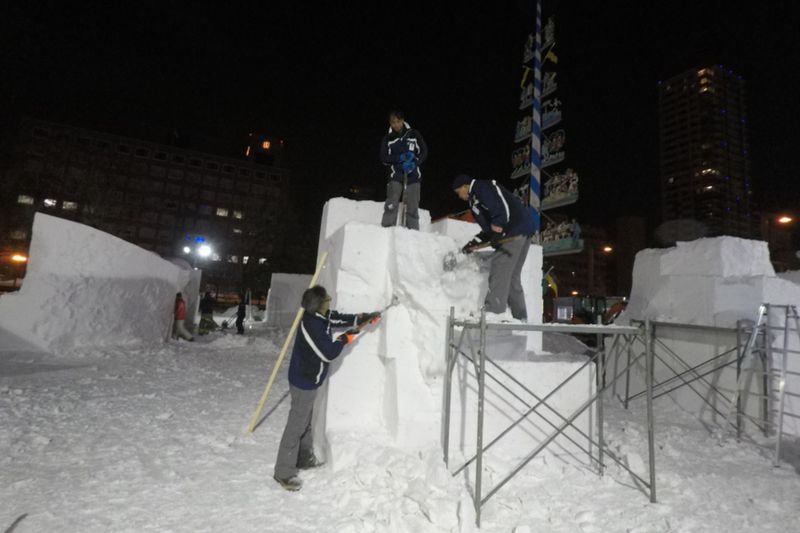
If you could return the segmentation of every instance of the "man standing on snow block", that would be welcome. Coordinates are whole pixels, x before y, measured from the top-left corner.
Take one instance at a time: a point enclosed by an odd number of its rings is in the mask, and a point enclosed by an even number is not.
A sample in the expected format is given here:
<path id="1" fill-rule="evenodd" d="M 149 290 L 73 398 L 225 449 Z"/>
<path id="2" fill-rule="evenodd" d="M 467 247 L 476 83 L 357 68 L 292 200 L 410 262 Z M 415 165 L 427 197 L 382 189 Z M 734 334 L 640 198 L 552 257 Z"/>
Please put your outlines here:
<path id="1" fill-rule="evenodd" d="M 495 250 L 490 257 L 491 263 L 488 292 L 485 299 L 485 308 L 487 312 L 502 314 L 509 306 L 514 319 L 527 320 L 527 311 L 520 276 L 529 249 L 531 238 L 535 232 L 535 225 L 532 215 L 515 195 L 494 181 L 477 180 L 465 175 L 459 175 L 454 179 L 452 187 L 458 197 L 468 202 L 475 219 L 483 230 L 472 240 L 463 247 L 462 251 L 467 254 L 481 244 L 489 242 Z"/>
<path id="2" fill-rule="evenodd" d="M 388 174 L 387 193 L 382 220 L 382 227 L 396 226 L 398 210 L 401 194 L 406 207 L 405 224 L 409 229 L 419 230 L 419 216 L 418 209 L 419 205 L 422 173 L 420 167 L 427 157 L 427 147 L 421 134 L 410 126 L 404 119 L 404 114 L 398 110 L 394 110 L 389 113 L 389 130 L 382 140 L 380 158 L 382 163 L 388 167 Z"/>
<path id="3" fill-rule="evenodd" d="M 329 308 L 331 299 L 324 287 L 318 285 L 308 289 L 303 293 L 301 303 L 304 312 L 296 338 L 291 358 L 288 376 L 290 385 L 291 408 L 280 444 L 274 472 L 274 479 L 285 489 L 291 491 L 300 490 L 302 483 L 297 475 L 299 470 L 320 467 L 323 463 L 314 455 L 311 422 L 316 391 L 325 381 L 330 363 L 340 355 L 344 347 L 352 342 L 364 325 L 377 323 L 381 316 L 381 312 L 358 314 L 343 314 Z M 333 339 L 331 329 L 337 327 L 350 327 L 344 333 Z"/>

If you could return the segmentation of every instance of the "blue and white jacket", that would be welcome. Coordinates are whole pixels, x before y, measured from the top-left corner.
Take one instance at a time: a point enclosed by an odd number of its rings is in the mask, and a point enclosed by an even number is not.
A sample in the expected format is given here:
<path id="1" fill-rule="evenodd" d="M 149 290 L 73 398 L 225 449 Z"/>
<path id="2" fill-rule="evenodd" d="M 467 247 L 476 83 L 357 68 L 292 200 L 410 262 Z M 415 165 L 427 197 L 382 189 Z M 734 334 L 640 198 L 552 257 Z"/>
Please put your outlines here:
<path id="1" fill-rule="evenodd" d="M 491 228 L 492 224 L 501 227 L 503 231 L 502 236 L 507 237 L 522 235 L 530 238 L 535 232 L 535 224 L 532 214 L 522 203 L 518 197 L 494 181 L 473 179 L 470 184 L 468 201 L 476 222 L 480 225 L 483 232 L 489 234 L 494 234 Z"/>
<path id="2" fill-rule="evenodd" d="M 389 167 L 388 179 L 403 182 L 404 174 L 400 157 L 404 152 L 413 152 L 416 168 L 407 175 L 407 185 L 421 181 L 422 175 L 420 165 L 426 160 L 428 152 L 427 147 L 421 134 L 413 128 L 405 121 L 402 131 L 395 133 L 390 127 L 388 133 L 383 137 L 380 158 L 382 163 Z"/>
<path id="3" fill-rule="evenodd" d="M 346 343 L 345 339 L 333 341 L 331 329 L 335 327 L 355 327 L 357 322 L 357 315 L 339 313 L 332 310 L 326 315 L 315 313 L 304 312 L 296 337 L 289 368 L 289 384 L 301 389 L 312 390 L 321 386 L 326 378 L 329 364 L 340 355 Z"/>

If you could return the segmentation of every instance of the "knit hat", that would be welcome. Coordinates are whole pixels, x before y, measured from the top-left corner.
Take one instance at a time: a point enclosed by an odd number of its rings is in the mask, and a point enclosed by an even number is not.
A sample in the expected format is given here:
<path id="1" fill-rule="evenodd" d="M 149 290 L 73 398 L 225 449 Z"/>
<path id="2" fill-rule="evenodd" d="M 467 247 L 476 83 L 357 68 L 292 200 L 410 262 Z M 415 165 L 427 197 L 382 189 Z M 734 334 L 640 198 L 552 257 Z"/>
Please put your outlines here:
<path id="1" fill-rule="evenodd" d="M 463 174 L 459 174 L 461 175 L 456 176 L 454 180 L 453 179 L 452 189 L 455 190 L 461 187 L 461 186 L 470 184 L 474 180 L 470 176 Z"/>

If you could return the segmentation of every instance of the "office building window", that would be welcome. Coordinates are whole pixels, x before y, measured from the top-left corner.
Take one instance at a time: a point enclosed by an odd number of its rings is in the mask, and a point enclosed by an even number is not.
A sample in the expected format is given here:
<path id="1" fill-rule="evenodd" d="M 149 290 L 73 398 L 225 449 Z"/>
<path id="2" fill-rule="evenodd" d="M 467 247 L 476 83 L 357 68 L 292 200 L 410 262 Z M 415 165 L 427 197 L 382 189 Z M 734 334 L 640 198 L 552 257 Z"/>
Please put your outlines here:
<path id="1" fill-rule="evenodd" d="M 29 205 L 33 205 L 34 203 L 34 199 L 32 196 L 26 195 L 18 195 L 17 202 L 18 204 Z"/>

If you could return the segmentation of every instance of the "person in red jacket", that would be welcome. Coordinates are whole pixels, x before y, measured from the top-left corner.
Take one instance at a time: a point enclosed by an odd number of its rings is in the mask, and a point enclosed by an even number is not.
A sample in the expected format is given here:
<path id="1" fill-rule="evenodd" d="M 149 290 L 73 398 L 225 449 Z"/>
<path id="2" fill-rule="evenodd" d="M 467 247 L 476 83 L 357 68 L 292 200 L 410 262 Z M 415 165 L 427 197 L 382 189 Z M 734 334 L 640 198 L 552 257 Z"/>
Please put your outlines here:
<path id="1" fill-rule="evenodd" d="M 175 323 L 175 327 L 174 338 L 183 338 L 189 341 L 194 341 L 192 334 L 185 327 L 184 322 L 186 318 L 186 304 L 182 297 L 182 293 L 178 292 L 176 296 L 174 313 Z"/>

